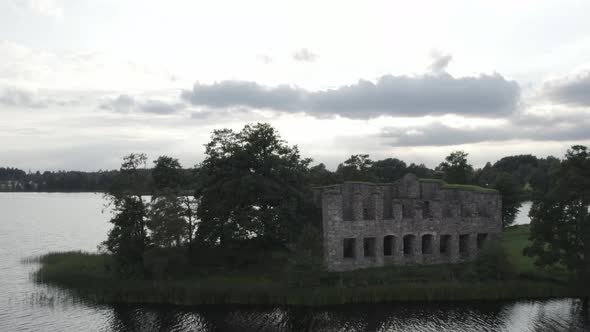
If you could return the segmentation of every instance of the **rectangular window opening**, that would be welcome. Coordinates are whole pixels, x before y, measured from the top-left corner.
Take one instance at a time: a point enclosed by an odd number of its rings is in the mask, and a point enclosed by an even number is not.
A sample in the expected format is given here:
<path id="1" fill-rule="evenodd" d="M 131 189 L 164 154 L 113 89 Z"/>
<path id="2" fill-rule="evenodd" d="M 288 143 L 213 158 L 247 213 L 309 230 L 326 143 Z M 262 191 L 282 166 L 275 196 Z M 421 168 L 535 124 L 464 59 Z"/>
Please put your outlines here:
<path id="1" fill-rule="evenodd" d="M 414 248 L 415 236 L 413 235 L 405 235 L 403 239 L 403 249 L 404 255 L 413 255 L 414 253 Z"/>
<path id="2" fill-rule="evenodd" d="M 395 250 L 395 238 L 393 235 L 389 235 L 384 237 L 383 248 L 384 252 L 384 256 L 393 256 L 393 254 Z"/>
<path id="3" fill-rule="evenodd" d="M 459 254 L 463 257 L 464 257 L 468 256 L 469 252 L 468 253 L 469 234 L 463 234 L 459 236 Z"/>
<path id="4" fill-rule="evenodd" d="M 450 254 L 450 249 L 451 235 L 441 235 L 440 240 L 440 252 L 441 254 L 446 255 Z"/>
<path id="5" fill-rule="evenodd" d="M 374 257 L 375 255 L 375 247 L 376 239 L 373 237 L 369 237 L 371 238 L 364 238 L 363 243 L 364 253 L 364 257 Z"/>
<path id="6" fill-rule="evenodd" d="M 422 254 L 432 254 L 433 252 L 433 235 L 428 234 L 422 236 Z"/>
<path id="7" fill-rule="evenodd" d="M 343 257 L 346 258 L 354 258 L 355 256 L 356 239 L 354 238 L 345 238 L 343 242 Z"/>
<path id="8" fill-rule="evenodd" d="M 431 218 L 432 217 L 431 210 L 430 202 L 429 201 L 425 201 L 423 207 L 423 219 Z"/>

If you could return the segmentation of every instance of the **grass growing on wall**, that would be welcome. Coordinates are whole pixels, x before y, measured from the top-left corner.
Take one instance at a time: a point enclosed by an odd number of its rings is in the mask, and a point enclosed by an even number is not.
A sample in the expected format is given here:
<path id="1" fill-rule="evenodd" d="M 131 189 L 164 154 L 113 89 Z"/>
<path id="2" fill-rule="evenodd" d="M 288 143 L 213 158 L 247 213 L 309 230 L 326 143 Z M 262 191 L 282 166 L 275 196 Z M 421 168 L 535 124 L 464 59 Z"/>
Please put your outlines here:
<path id="1" fill-rule="evenodd" d="M 172 280 L 123 280 L 116 278 L 112 270 L 113 262 L 111 256 L 79 252 L 51 253 L 35 259 L 42 265 L 34 277 L 37 281 L 60 287 L 83 299 L 103 303 L 141 303 L 196 304 L 273 304 L 318 305 L 399 301 L 505 300 L 512 299 L 575 296 L 576 291 L 568 287 L 566 272 L 542 270 L 534 266 L 532 259 L 521 254 L 528 241 L 528 226 L 516 226 L 506 230 L 500 244 L 508 254 L 507 258 L 514 268 L 514 277 L 500 279 L 482 272 L 477 263 L 451 265 L 392 267 L 373 268 L 348 272 L 334 273 L 321 272 L 307 276 L 301 271 L 294 274 L 289 270 L 272 269 L 272 272 L 250 271 L 213 272 L 194 274 Z"/>
<path id="2" fill-rule="evenodd" d="M 498 193 L 498 190 L 491 188 L 487 188 L 475 185 L 457 184 L 452 184 L 446 183 L 444 180 L 438 179 L 419 178 L 418 181 L 422 182 L 439 183 L 443 189 L 456 189 L 463 190 L 480 192 L 489 193 Z"/>

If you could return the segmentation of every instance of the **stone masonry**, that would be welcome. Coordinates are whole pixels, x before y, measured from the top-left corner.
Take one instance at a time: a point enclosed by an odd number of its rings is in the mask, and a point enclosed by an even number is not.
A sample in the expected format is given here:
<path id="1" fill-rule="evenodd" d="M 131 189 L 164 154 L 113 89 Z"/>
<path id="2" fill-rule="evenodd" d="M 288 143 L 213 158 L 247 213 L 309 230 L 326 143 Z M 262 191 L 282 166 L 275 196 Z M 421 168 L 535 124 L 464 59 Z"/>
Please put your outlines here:
<path id="1" fill-rule="evenodd" d="M 324 263 L 328 271 L 342 271 L 389 265 L 430 264 L 453 263 L 473 260 L 485 242 L 499 235 L 502 231 L 501 212 L 501 198 L 498 192 L 492 190 L 446 185 L 443 181 L 418 179 L 412 174 L 408 174 L 394 183 L 381 184 L 376 183 L 346 182 L 342 184 L 316 188 L 316 196 L 322 206 Z"/>

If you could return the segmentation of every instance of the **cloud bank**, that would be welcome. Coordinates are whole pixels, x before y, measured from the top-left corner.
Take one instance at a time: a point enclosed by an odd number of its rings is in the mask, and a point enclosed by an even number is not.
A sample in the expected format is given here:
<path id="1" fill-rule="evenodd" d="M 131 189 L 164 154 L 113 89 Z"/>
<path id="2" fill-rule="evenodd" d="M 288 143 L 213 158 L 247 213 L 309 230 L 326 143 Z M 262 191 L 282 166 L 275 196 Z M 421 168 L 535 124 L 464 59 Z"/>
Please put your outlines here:
<path id="1" fill-rule="evenodd" d="M 590 140 L 590 121 L 586 118 L 573 118 L 569 121 L 552 124 L 532 121 L 528 124 L 518 124 L 511 122 L 503 126 L 453 127 L 437 122 L 422 126 L 398 128 L 384 128 L 378 136 L 385 139 L 390 146 L 402 147 L 433 146 L 437 147 L 488 142 L 502 142 L 514 140 L 521 140 L 545 142 L 550 141 L 565 141 Z"/>
<path id="2" fill-rule="evenodd" d="M 545 84 L 543 93 L 546 98 L 555 103 L 557 103 L 571 106 L 586 107 L 590 107 L 590 71 L 586 71 L 581 73 L 580 73 L 575 76 L 549 82 Z"/>
<path id="3" fill-rule="evenodd" d="M 215 108 L 240 107 L 256 109 L 267 109 L 286 112 L 303 112 L 313 116 L 322 117 L 337 115 L 353 119 L 365 119 L 383 116 L 400 116 L 415 117 L 429 115 L 458 114 L 466 116 L 493 117 L 506 116 L 516 111 L 519 105 L 520 93 L 519 85 L 514 81 L 508 80 L 498 74 L 456 78 L 446 73 L 440 73 L 417 76 L 399 76 L 387 75 L 380 78 L 374 83 L 366 80 L 361 80 L 355 84 L 324 91 L 311 91 L 288 85 L 270 87 L 249 81 L 223 81 L 212 84 L 195 84 L 192 90 L 182 91 L 182 98 L 194 105 Z"/>
<path id="4" fill-rule="evenodd" d="M 140 112 L 161 115 L 173 114 L 185 108 L 185 105 L 181 103 L 170 103 L 158 100 L 149 99 L 145 101 L 137 101 L 135 98 L 125 94 L 121 94 L 116 98 L 108 100 L 100 105 L 100 109 L 112 111 L 119 113 Z"/>

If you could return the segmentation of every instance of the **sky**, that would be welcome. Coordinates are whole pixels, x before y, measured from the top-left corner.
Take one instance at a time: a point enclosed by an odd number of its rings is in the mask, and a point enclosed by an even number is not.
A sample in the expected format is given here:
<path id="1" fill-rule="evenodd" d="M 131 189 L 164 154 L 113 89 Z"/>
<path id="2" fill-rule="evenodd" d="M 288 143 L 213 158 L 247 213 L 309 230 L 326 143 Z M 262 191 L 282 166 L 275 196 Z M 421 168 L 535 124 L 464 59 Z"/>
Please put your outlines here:
<path id="1" fill-rule="evenodd" d="M 303 155 L 332 169 L 353 154 L 369 154 L 374 160 L 392 157 L 433 167 L 452 151 L 463 150 L 476 168 L 514 153 L 562 157 L 572 144 L 590 144 L 590 2 L 584 1 L 303 1 L 238 1 L 0 0 L 0 166 L 18 167 L 27 170 L 101 170 L 118 168 L 123 155 L 144 151 L 152 160 L 163 154 L 178 158 L 186 168 L 203 161 L 204 146 L 214 129 L 229 128 L 238 130 L 248 123 L 270 122 L 289 144 L 297 145 Z"/>

